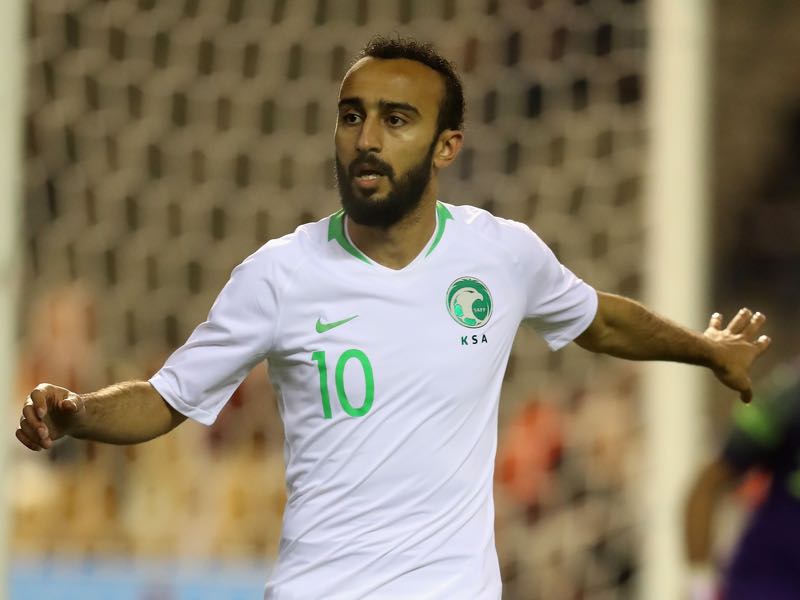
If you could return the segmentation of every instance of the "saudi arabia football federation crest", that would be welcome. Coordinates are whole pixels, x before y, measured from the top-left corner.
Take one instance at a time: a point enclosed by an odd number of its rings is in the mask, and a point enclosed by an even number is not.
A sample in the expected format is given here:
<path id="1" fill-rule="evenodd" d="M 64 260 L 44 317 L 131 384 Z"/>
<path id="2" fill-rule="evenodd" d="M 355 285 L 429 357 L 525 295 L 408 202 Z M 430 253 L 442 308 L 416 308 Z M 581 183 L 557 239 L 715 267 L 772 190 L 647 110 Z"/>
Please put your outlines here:
<path id="1" fill-rule="evenodd" d="M 447 309 L 452 318 L 462 325 L 469 328 L 479 328 L 487 323 L 492 313 L 492 300 L 488 289 L 484 283 L 473 277 L 463 277 L 456 280 L 450 285 L 446 295 Z"/>

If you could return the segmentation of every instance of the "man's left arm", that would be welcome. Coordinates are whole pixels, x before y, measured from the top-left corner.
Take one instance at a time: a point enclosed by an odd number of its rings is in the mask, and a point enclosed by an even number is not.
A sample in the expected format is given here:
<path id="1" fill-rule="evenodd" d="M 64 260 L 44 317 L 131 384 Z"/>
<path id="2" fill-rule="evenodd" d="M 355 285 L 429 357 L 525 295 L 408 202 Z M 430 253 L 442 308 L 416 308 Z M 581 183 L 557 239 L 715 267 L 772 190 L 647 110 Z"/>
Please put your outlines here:
<path id="1" fill-rule="evenodd" d="M 742 401 L 748 402 L 752 399 L 751 382 L 749 373 L 752 363 L 769 347 L 770 339 L 759 333 L 766 319 L 762 313 L 754 313 L 746 308 L 741 309 L 724 328 L 720 313 L 714 313 L 705 332 L 701 333 L 690 330 L 654 313 L 636 301 L 621 296 L 598 292 L 598 309 L 594 319 L 587 329 L 574 341 L 584 349 L 632 360 L 662 360 L 706 366 L 727 386 L 739 392 Z"/>

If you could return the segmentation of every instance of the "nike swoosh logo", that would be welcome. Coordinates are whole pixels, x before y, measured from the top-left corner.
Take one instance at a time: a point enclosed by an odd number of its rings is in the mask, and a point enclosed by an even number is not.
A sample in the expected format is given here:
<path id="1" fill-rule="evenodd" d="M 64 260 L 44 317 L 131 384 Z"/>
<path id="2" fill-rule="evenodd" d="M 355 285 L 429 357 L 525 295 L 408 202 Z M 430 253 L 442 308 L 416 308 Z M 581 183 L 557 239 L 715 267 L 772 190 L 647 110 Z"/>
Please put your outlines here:
<path id="1" fill-rule="evenodd" d="M 347 323 L 358 317 L 357 315 L 341 320 L 330 323 L 322 323 L 320 319 L 317 320 L 316 325 L 316 329 L 317 333 L 323 333 Z"/>

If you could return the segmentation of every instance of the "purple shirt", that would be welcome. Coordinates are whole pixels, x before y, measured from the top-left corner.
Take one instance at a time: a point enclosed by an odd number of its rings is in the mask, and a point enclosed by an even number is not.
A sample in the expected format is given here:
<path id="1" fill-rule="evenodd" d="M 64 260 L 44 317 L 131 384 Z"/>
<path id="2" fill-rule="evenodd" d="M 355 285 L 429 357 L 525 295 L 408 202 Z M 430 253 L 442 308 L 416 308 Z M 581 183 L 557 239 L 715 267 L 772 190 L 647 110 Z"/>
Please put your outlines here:
<path id="1" fill-rule="evenodd" d="M 772 378 L 772 384 L 766 393 L 756 398 L 752 404 L 740 407 L 736 414 L 736 423 L 728 438 L 723 454 L 725 461 L 736 469 L 743 472 L 751 468 L 760 468 L 772 474 L 772 480 L 766 500 L 755 510 L 735 551 L 726 573 L 724 599 L 729 600 L 797 600 L 800 595 L 800 369 L 795 366 L 780 368 Z"/>

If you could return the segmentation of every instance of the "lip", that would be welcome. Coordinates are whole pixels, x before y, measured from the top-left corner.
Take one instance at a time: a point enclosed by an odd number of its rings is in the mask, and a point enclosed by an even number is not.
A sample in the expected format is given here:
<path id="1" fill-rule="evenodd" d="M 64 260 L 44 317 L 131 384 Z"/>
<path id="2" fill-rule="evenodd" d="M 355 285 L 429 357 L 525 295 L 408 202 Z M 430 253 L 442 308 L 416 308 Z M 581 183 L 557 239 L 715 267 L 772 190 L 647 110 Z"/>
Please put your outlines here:
<path id="1" fill-rule="evenodd" d="M 380 175 L 386 175 L 387 169 L 389 169 L 388 165 L 382 164 L 379 160 L 365 159 L 357 160 L 350 167 L 350 173 L 355 176 L 361 175 L 366 172 L 373 173 Z"/>
<path id="2" fill-rule="evenodd" d="M 374 175 L 362 176 L 357 175 L 352 178 L 357 187 L 363 190 L 374 190 L 378 188 L 385 176 L 377 174 L 372 174 Z"/>

